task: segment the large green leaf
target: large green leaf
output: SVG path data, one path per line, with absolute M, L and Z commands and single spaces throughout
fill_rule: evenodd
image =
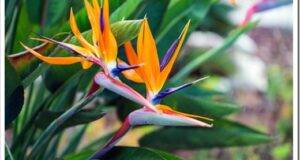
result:
M 224 51 L 234 44 L 234 43 L 240 36 L 256 26 L 256 23 L 250 23 L 246 25 L 239 27 L 231 32 L 221 45 L 208 51 L 196 58 L 190 62 L 184 67 L 179 70 L 172 78 L 172 81 L 176 82 L 179 81 L 187 76 L 194 70 L 202 64 L 213 57 L 217 56 L 218 54 L 225 53 Z
M 221 3 L 217 3 L 213 5 L 212 5 L 207 15 L 199 27 L 200 30 L 209 31 L 220 34 L 221 35 L 227 35 L 230 30 L 234 29 L 234 25 L 232 21 L 229 17 L 231 17 L 229 15 L 234 8 L 234 6 L 230 4 Z
M 122 20 L 122 19 L 126 19 L 132 14 L 133 14 L 137 7 L 141 4 L 142 0 L 127 0 L 120 5 L 122 6 L 120 6 L 111 14 L 110 19 L 111 23 Z
M 82 150 L 95 150 L 99 149 L 99 148 L 104 146 L 109 140 L 109 139 L 113 137 L 113 136 L 116 132 L 114 131 L 112 132 L 110 132 L 92 141 L 83 147 L 82 146 Z
M 178 157 L 165 152 L 154 149 L 147 148 L 129 147 L 115 147 L 104 157 L 101 160 L 149 160 L 180 160 L 180 158 Z M 64 157 L 65 160 L 81 160 L 88 159 L 94 152 L 90 150 L 89 150 L 84 151 L 84 152 Z
M 13 47 L 13 43 L 15 39 L 16 35 L 17 26 L 19 25 L 18 22 L 19 17 L 21 17 L 20 14 L 22 6 L 22 1 L 20 0 L 8 0 L 10 1 L 5 0 L 5 55 L 7 55 L 13 53 L 12 51 Z
M 217 1 L 213 0 L 183 0 L 185 1 L 179 0 L 172 0 L 169 5 L 167 10 L 163 18 L 162 23 L 159 29 L 159 33 L 157 39 L 159 51 L 160 55 L 161 54 L 165 53 L 173 41 L 180 35 L 181 31 L 184 26 L 188 21 L 189 20 L 191 20 L 191 25 L 188 32 L 192 32 L 202 21 L 208 12 L 208 9 L 209 11 L 211 5 Z
M 91 122 L 92 122 L 101 118 L 105 115 L 101 107 L 96 107 L 98 108 L 90 109 L 86 109 L 82 110 L 77 113 L 72 117 L 66 121 L 64 123 L 60 128 L 59 130 L 69 127 L 81 124 L 85 124 Z M 35 122 L 36 126 L 40 128 L 44 129 L 50 125 L 55 119 L 62 115 L 65 111 L 44 111 L 40 112 Z
M 123 21 L 119 21 L 112 24 L 111 27 L 113 34 L 114 34 L 117 41 L 118 46 L 120 46 L 126 42 L 127 41 L 131 40 L 137 36 L 140 27 L 141 21 L 142 20 L 125 20 Z
M 165 0 L 161 1 L 155 0 L 144 0 L 142 4 L 138 9 L 136 12 L 135 18 L 141 19 L 145 17 L 147 17 L 152 33 L 156 36 L 157 33 L 162 21 L 162 18 L 165 13 L 167 8 L 170 1 L 171 0 Z
M 11 34 L 11 39 L 6 39 L 10 42 L 6 42 L 13 45 L 11 47 L 7 46 L 5 46 L 10 48 L 6 48 L 6 53 L 4 54 L 8 55 L 19 52 L 25 49 L 20 45 L 20 42 L 28 42 L 25 44 L 33 45 L 37 45 L 37 42 L 35 41 L 28 41 L 29 38 L 33 36 L 33 33 L 38 32 L 40 28 L 38 27 L 40 26 L 31 23 L 30 21 L 24 5 L 21 5 L 19 16 L 17 19 L 15 31 L 12 36 Z M 9 33 L 8 36 L 10 36 Z
M 68 140 L 69 145 L 66 146 L 61 155 L 63 156 L 71 153 L 75 152 L 76 150 L 82 142 L 81 140 L 82 140 L 86 131 L 88 127 L 88 124 L 84 124 L 86 125 L 83 125 L 78 128 L 73 133 L 69 139 L 69 142 Z
M 45 130 L 41 135 L 35 142 L 33 145 L 32 150 L 28 157 L 30 159 L 34 158 L 39 155 L 40 152 L 47 143 L 54 135 L 57 131 L 59 129 L 64 125 L 64 123 L 74 116 L 77 113 L 89 102 L 99 94 L 102 90 L 98 90 L 91 95 L 87 97 L 83 98 L 71 107 L 57 118 L 53 121 L 51 123 Z
M 9 147 L 5 141 L 5 159 L 10 160 L 14 160 L 13 156 Z
M 194 97 L 189 95 L 182 94 L 178 94 L 168 98 L 164 100 L 165 104 L 167 104 L 174 107 L 176 110 L 187 113 L 191 113 L 197 115 L 203 115 L 207 116 L 211 118 L 217 117 L 221 117 L 235 112 L 239 111 L 239 107 L 237 105 L 229 103 L 221 102 L 216 102 L 212 100 L 198 97 Z
M 18 75 L 6 57 L 5 59 L 5 126 L 7 127 L 19 114 L 22 108 L 22 107 L 24 100 L 24 92 L 23 87 L 21 83 L 20 79 Z
M 198 149 L 220 147 L 226 147 L 239 146 L 254 145 L 268 142 L 272 139 L 265 134 L 260 132 L 238 123 L 222 119 L 217 119 L 213 122 L 214 126 L 211 128 L 181 127 L 170 127 L 162 128 L 146 135 L 139 140 L 139 143 L 143 146 L 156 148 L 171 151 L 181 149 Z M 182 137 L 178 139 L 178 135 L 182 135 Z
M 32 85 L 36 86 L 41 87 L 41 90 L 37 92 L 33 92 L 32 98 L 33 96 L 33 98 L 30 104 L 33 105 L 30 112 L 31 112 L 30 116 L 26 119 L 26 123 L 23 125 L 21 130 L 17 135 L 12 145 L 12 150 L 19 150 L 17 149 L 24 146 L 21 145 L 26 145 L 26 141 L 28 141 L 32 135 L 32 132 L 35 132 L 35 121 L 41 111 L 50 108 L 54 108 L 54 106 L 60 106 L 61 103 L 57 103 L 56 100 L 59 99 L 64 98 L 63 95 L 64 92 L 70 90 L 70 88 L 75 88 L 73 87 L 77 85 L 72 83 L 74 81 L 78 81 L 79 78 L 80 80 L 80 75 L 82 75 L 82 72 L 79 72 L 72 77 L 62 86 L 54 93 L 52 94 L 44 94 L 48 92 L 47 91 L 41 80 L 41 82 L 37 81 Z M 65 100 L 68 101 L 70 100 Z M 27 105 L 26 108 L 28 107 Z
M 111 11 L 110 18 L 110 22 L 113 23 L 119 21 L 123 19 L 127 19 L 136 9 L 142 1 L 131 0 L 127 0 L 124 2 L 116 2 L 119 0 L 115 0 L 112 2 L 110 2 L 110 13 Z M 88 30 L 91 28 L 85 6 L 77 12 L 75 16 L 77 24 L 81 32 L 83 32 Z M 63 32 L 67 31 L 70 31 L 70 27 L 68 22 L 64 24 L 64 26 L 59 30 Z M 116 10 L 113 9 L 117 6 L 120 5 Z M 123 1 L 125 0 L 121 0 Z
M 5 0 L 5 32 L 6 34 L 8 29 L 9 31 L 9 26 L 10 26 L 13 19 L 14 15 L 15 14 L 17 13 L 19 9 L 18 7 L 20 4 L 21 0 Z
M 63 0 L 47 0 L 43 1 L 29 0 L 25 0 L 24 4 L 26 8 L 27 13 L 29 17 L 31 24 L 35 24 L 40 25 L 43 29 L 51 27 L 51 28 L 59 26 L 64 23 L 67 19 L 68 11 L 68 3 L 70 2 Z

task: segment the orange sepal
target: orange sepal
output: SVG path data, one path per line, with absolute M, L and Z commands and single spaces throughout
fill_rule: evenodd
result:
M 96 53 L 96 56 L 100 57 L 99 56 L 94 47 L 83 37 L 78 28 L 75 17 L 73 13 L 72 8 L 70 12 L 70 17 L 69 21 L 71 29 L 73 33 L 81 45 L 85 48 L 86 48 L 92 52 Z
M 30 48 L 26 46 L 22 43 L 21 44 L 22 46 L 31 53 L 38 58 L 43 61 L 50 64 L 59 65 L 68 65 L 80 62 L 85 61 L 85 59 L 80 57 L 47 57 L 42 55 Z
M 116 40 L 112 32 L 110 27 L 109 14 L 109 5 L 108 0 L 103 0 L 103 12 L 102 12 L 104 19 L 104 29 L 102 35 L 103 33 L 103 39 L 105 46 L 106 62 L 108 62 L 115 61 L 117 57 L 117 50 L 118 48 Z
M 139 63 L 145 64 L 141 68 L 143 73 L 143 77 L 146 83 L 148 91 L 155 93 L 159 91 L 158 88 L 157 81 L 158 83 L 159 71 L 159 62 L 155 41 L 153 37 L 147 20 L 145 18 L 142 23 L 140 31 L 138 35 L 137 44 L 137 50 L 139 61 Z
M 99 18 L 97 18 L 97 15 L 95 15 L 94 9 L 88 1 L 89 0 L 84 0 L 86 9 L 88 16 L 91 26 L 93 35 L 92 40 L 93 38 L 93 42 L 96 47 L 97 43 L 98 41 L 99 43 L 99 37 L 101 32 L 100 29 L 99 22 Z
M 142 83 L 144 82 L 137 72 L 136 71 L 135 69 L 132 69 L 128 70 L 122 71 L 122 74 L 129 80 L 133 81 L 137 83 Z M 125 62 L 120 59 L 117 60 L 119 65 L 120 63 L 121 65 L 123 64 L 127 65 Z
M 92 62 L 85 60 L 86 61 L 82 61 L 81 64 L 83 69 L 88 69 L 94 64 Z

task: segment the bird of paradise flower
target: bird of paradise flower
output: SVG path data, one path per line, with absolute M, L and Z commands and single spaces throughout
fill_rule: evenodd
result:
M 160 104 L 160 101 L 165 97 L 200 81 L 206 78 L 206 77 L 197 80 L 177 87 L 169 88 L 161 91 L 175 62 L 187 32 L 190 22 L 187 23 L 178 39 L 174 41 L 171 46 L 165 54 L 160 63 L 159 61 L 155 41 L 150 30 L 147 19 L 144 19 L 141 26 L 137 41 L 137 54 L 134 50 L 130 42 L 126 42 L 124 46 L 129 64 L 133 65 L 142 63 L 143 65 L 135 69 L 137 74 L 131 75 L 136 77 L 128 77 L 131 79 L 136 79 L 136 82 L 141 82 L 145 83 L 147 92 L 147 100 L 157 108 L 158 112 L 156 112 L 145 107 L 143 107 L 134 111 L 129 114 L 120 128 L 105 146 L 98 152 L 93 155 L 90 159 L 98 159 L 105 155 L 129 130 L 131 127 L 139 125 L 149 125 L 172 126 L 188 126 L 209 127 L 213 126 L 197 119 L 202 119 L 212 121 L 211 119 L 201 116 L 184 113 L 177 111 L 166 105 Z M 98 72 L 95 79 L 101 81 L 103 74 Z M 100 85 L 107 86 L 111 85 L 102 81 Z

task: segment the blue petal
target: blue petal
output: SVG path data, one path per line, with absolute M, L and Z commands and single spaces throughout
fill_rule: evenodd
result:
M 111 73 L 113 77 L 118 77 L 121 72 L 128 70 L 134 69 L 139 67 L 141 65 L 127 65 L 121 64 L 123 65 L 118 64 L 117 67 L 117 68 L 112 69 Z
M 102 34 L 104 30 L 104 21 L 103 8 L 101 8 L 100 22 L 100 27 Z
M 207 78 L 209 77 L 207 76 L 208 77 L 204 77 L 196 80 L 189 83 L 187 83 L 177 87 L 168 88 L 160 92 L 152 99 L 152 103 L 154 104 L 158 104 L 162 99 L 171 94 L 183 89 L 188 87 L 194 84 Z
M 166 66 L 170 60 L 176 49 L 178 45 L 179 39 L 175 40 L 167 51 L 164 55 L 164 56 L 161 62 L 160 63 L 160 70 L 162 71 Z

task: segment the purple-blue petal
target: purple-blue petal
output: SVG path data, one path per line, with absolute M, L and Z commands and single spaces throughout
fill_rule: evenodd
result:
M 116 68 L 112 69 L 112 71 L 111 71 L 113 76 L 116 77 L 118 77 L 121 72 L 128 70 L 134 69 L 139 67 L 141 65 L 132 65 L 118 64 Z
M 176 87 L 168 88 L 160 92 L 152 99 L 152 103 L 155 104 L 161 103 L 160 102 L 161 100 L 167 96 L 171 94 L 181 90 L 190 86 L 198 82 L 207 78 L 208 77 L 203 77 L 205 78 L 201 78 L 192 82 L 187 83 Z
M 104 26 L 104 21 L 103 8 L 101 8 L 100 22 L 100 28 L 102 33 L 104 30 L 105 24 Z
M 172 44 L 165 54 L 164 55 L 164 56 L 161 62 L 160 63 L 160 70 L 162 71 L 166 66 L 170 60 L 176 49 L 178 45 L 179 39 L 176 39 Z

